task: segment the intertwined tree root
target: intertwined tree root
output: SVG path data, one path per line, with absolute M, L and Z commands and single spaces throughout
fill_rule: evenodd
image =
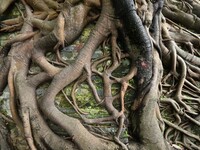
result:
M 199 131 L 200 121 L 199 111 L 200 105 L 200 51 L 200 37 L 199 33 L 200 21 L 200 16 L 199 12 L 200 4 L 199 0 L 138 0 L 134 2 L 130 0 L 37 0 L 20 0 L 25 9 L 18 18 L 1 20 L 0 32 L 12 32 L 20 29 L 19 33 L 4 44 L 0 51 L 0 93 L 2 94 L 8 84 L 10 95 L 10 107 L 12 119 L 23 134 L 30 149 L 81 149 L 85 150 L 122 149 L 156 149 L 165 150 L 174 148 L 199 149 L 200 143 Z M 80 109 L 76 99 L 75 92 L 79 84 L 84 83 L 88 84 L 92 92 L 96 105 L 106 110 L 109 116 L 101 118 L 87 118 L 87 114 Z M 96 24 L 87 40 L 79 51 L 74 62 L 67 62 L 61 58 L 60 50 L 73 44 L 81 35 L 87 24 Z M 60 111 L 56 106 L 54 101 L 60 92 L 61 92 L 79 116 L 74 118 Z M 92 125 L 97 125 L 111 123 L 118 127 L 113 139 L 94 133 Z M 114 75 L 115 72 L 126 58 L 130 63 L 129 71 L 119 77 Z M 99 46 L 105 48 L 108 44 L 111 48 L 110 53 L 102 50 L 103 56 L 97 59 L 91 58 Z M 45 83 L 49 83 L 48 87 L 43 96 L 39 99 L 35 90 Z M 97 87 L 94 82 L 93 77 L 99 77 L 102 81 L 103 96 L 99 95 Z M 1 16 L 13 1 L 1 0 L 0 14 Z M 68 137 L 56 133 L 49 125 L 48 121 L 56 125 L 66 133 Z M 129 142 L 123 142 L 120 138 L 125 128 L 128 132 Z M 42 71 L 32 74 L 30 72 L 33 63 L 40 67 Z M 45 55 L 49 52 L 56 55 L 56 60 L 49 61 Z M 72 90 L 70 99 L 63 89 L 72 85 Z M 116 84 L 120 85 L 119 93 L 113 94 L 112 87 Z M 126 94 L 131 90 L 136 92 L 131 99 L 126 100 Z M 1 119 L 10 120 L 1 113 L 0 120 L 0 126 L 5 126 Z M 7 141 L 0 140 L 0 146 L 9 147 Z M 0 138 L 8 134 L 6 130 L 0 130 Z M 134 79 L 136 83 L 134 88 L 130 81 Z M 98 68 L 101 64 L 103 69 Z M 121 104 L 119 108 L 116 104 Z

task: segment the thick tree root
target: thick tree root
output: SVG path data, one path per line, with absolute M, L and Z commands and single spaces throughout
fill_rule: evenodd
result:
M 200 16 L 199 12 L 200 4 L 199 0 L 166 0 L 138 0 L 134 1 L 126 0 L 57 0 L 20 0 L 25 7 L 24 13 L 19 9 L 21 16 L 4 20 L 0 17 L 1 25 L 0 32 L 11 32 L 21 29 L 16 36 L 5 43 L 0 50 L 0 96 L 8 84 L 10 92 L 10 105 L 12 120 L 6 117 L 0 113 L 0 125 L 6 126 L 2 119 L 13 122 L 20 127 L 30 149 L 80 149 L 84 150 L 123 149 L 150 149 L 167 150 L 172 148 L 187 149 L 199 149 L 200 142 L 199 134 L 196 130 L 200 125 L 199 113 L 200 97 L 200 68 L 200 41 L 199 30 Z M 94 100 L 83 105 L 94 105 L 106 112 L 105 116 L 90 118 L 90 113 L 83 111 L 82 106 L 75 95 L 82 84 L 86 84 Z M 76 52 L 78 54 L 71 63 L 65 62 L 62 58 L 64 51 L 68 53 L 65 47 L 81 41 L 81 34 L 89 23 L 95 26 L 90 33 L 89 37 Z M 76 118 L 67 113 L 62 112 L 56 100 L 60 92 L 79 116 Z M 9 142 L 5 137 L 10 133 L 1 128 L 0 143 L 2 149 L 10 149 Z M 3 1 L 0 10 L 0 15 L 7 12 L 6 10 L 12 2 L 11 0 Z M 47 89 L 43 95 L 37 94 L 39 87 L 48 82 Z M 119 75 L 115 73 L 123 66 L 131 67 Z M 42 71 L 30 73 L 33 66 L 39 67 Z M 101 89 L 96 84 L 94 78 L 98 78 L 101 82 Z M 104 126 L 110 126 L 113 131 L 103 131 Z M 67 95 L 66 88 L 71 87 L 71 95 Z M 96 58 L 96 53 L 100 52 L 101 56 Z M 117 84 L 118 92 L 113 90 Z M 47 57 L 51 53 L 53 59 Z M 134 97 L 130 98 L 130 90 Z

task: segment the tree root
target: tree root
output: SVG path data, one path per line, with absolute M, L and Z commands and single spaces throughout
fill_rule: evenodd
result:
M 28 145 L 30 149 L 81 149 L 86 150 L 111 149 L 155 149 L 166 150 L 173 148 L 199 149 L 200 138 L 195 128 L 200 126 L 199 116 L 200 70 L 199 34 L 194 32 L 198 32 L 200 20 L 199 13 L 200 3 L 196 0 L 167 0 L 138 0 L 134 2 L 127 0 L 61 0 L 57 1 L 51 0 L 20 0 L 25 7 L 25 14 L 19 9 L 21 16 L 17 18 L 2 20 L 0 32 L 12 31 L 21 29 L 20 33 L 5 43 L 0 51 L 0 96 L 8 84 L 10 92 L 10 103 L 12 119 L 0 116 L 0 125 L 2 117 L 20 126 Z M 89 118 L 88 114 L 83 111 L 81 105 L 77 102 L 76 91 L 82 83 L 88 85 L 94 100 L 83 107 L 91 104 L 97 106 L 107 114 L 103 117 Z M 89 23 L 94 24 L 95 26 L 74 61 L 70 63 L 63 61 L 60 51 L 74 42 L 79 38 L 83 30 Z M 56 97 L 61 92 L 79 116 L 76 118 L 62 112 L 55 105 Z M 8 0 L 0 7 L 0 14 L 7 13 L 5 9 L 13 2 Z M 37 96 L 37 90 L 47 82 L 49 83 L 45 93 Z M 41 68 L 41 72 L 31 74 L 30 72 L 35 66 Z M 97 76 L 103 85 L 100 90 L 94 80 Z M 71 96 L 66 95 L 65 88 L 72 85 Z M 100 126 L 110 126 L 114 131 L 104 131 Z M 0 144 L 9 149 L 8 143 L 0 138 Z M 115 72 L 125 66 L 131 67 L 122 71 L 120 75 Z M 49 52 L 57 58 L 53 60 L 48 58 Z M 101 56 L 96 57 L 96 50 L 101 52 Z M 127 142 L 132 143 L 132 139 L 135 143 L 128 146 Z M 114 92 L 115 85 L 120 87 Z M 134 93 L 130 99 L 130 91 Z M 58 128 L 63 131 L 58 132 Z M 1 133 L 0 137 L 5 137 Z M 112 133 L 113 139 L 110 139 Z

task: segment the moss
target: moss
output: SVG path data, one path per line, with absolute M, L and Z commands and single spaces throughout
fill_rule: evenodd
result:
M 0 17 L 0 21 L 9 19 L 16 18 L 20 16 L 21 16 L 21 14 L 19 10 L 20 9 L 23 13 L 24 7 L 21 3 L 17 2 L 16 1 L 16 5 L 11 5 L 12 8 L 7 10 L 8 11 L 4 12 L 4 14 Z M 17 33 L 18 35 L 18 32 L 10 33 L 2 33 L 1 31 L 0 38 L 0 48 L 5 44 L 6 40 L 7 40 L 12 37 L 14 37 Z
M 83 84 L 80 84 L 76 90 L 75 96 L 76 96 L 78 104 L 79 104 L 81 108 L 87 108 L 89 106 L 95 106 L 96 102 L 95 101 L 92 93 L 89 87 L 86 83 L 81 83 Z
M 85 43 L 87 40 L 91 32 L 91 31 L 94 27 L 95 26 L 91 24 L 87 26 L 83 31 L 81 36 L 79 40 L 80 40 L 81 43 Z
M 112 89 L 112 95 L 114 96 L 118 94 L 119 94 L 121 86 L 119 83 L 115 83 L 117 84 L 112 84 L 111 91 Z
M 89 114 L 85 115 L 88 117 L 86 118 L 92 118 L 90 119 L 95 118 L 102 118 L 108 116 L 108 114 L 106 110 L 101 108 L 102 107 L 90 107 L 92 106 L 88 107 L 82 110 L 87 113 Z

